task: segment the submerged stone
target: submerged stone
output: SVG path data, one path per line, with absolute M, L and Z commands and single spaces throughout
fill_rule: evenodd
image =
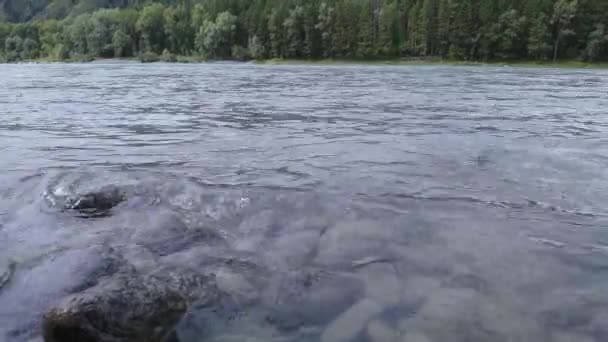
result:
M 259 295 L 257 289 L 254 288 L 245 277 L 240 274 L 233 272 L 225 268 L 223 268 L 218 270 L 215 274 L 218 288 L 223 292 L 229 295 L 238 303 L 248 304 L 253 302 L 258 299 Z
M 401 337 L 401 342 L 432 342 L 425 334 L 417 332 L 409 332 L 405 334 Z
M 422 276 L 413 276 L 408 278 L 403 286 L 402 291 L 402 302 L 409 305 L 416 305 L 424 303 L 429 296 L 441 286 L 441 281 L 437 278 Z
M 593 301 L 584 294 L 572 294 L 559 291 L 556 293 L 550 294 L 547 299 L 547 304 L 542 307 L 539 313 L 539 319 L 544 325 L 565 330 L 569 330 L 582 327 L 591 323 L 593 318 Z
M 366 324 L 383 310 L 382 306 L 371 299 L 366 298 L 361 300 L 352 306 L 341 315 L 329 324 L 329 325 L 321 335 L 321 342 L 344 342 L 351 341 L 357 337 L 365 328 Z
M 315 262 L 321 265 L 328 266 L 341 266 L 352 268 L 360 260 L 370 260 L 370 258 L 392 260 L 394 257 L 391 249 L 387 249 L 387 242 L 394 238 L 394 231 L 388 226 L 383 225 L 377 222 L 361 220 L 362 221 L 350 221 L 340 222 L 331 227 L 324 233 L 319 242 L 318 253 L 316 257 Z
M 3 286 L 9 282 L 14 272 L 16 265 L 17 264 L 13 261 L 11 260 L 7 260 L 3 262 L 0 262 L 0 290 L 1 290 Z
M 272 308 L 267 320 L 281 330 L 294 330 L 306 326 L 322 325 L 332 320 L 355 303 L 363 293 L 363 285 L 354 278 L 345 276 L 326 276 L 316 280 L 314 274 L 298 274 L 285 280 L 283 286 L 279 289 L 277 300 L 271 304 Z
M 581 334 L 565 332 L 559 332 L 553 334 L 553 342 L 595 342 L 595 340 L 588 336 L 583 335 Z
M 393 306 L 399 304 L 401 301 L 401 294 L 403 286 L 402 281 L 397 276 L 394 267 L 389 264 L 383 263 L 381 264 L 371 264 L 359 271 L 359 275 L 363 280 L 366 286 L 366 290 L 367 296 L 384 305 L 389 306 Z
M 374 320 L 368 324 L 367 329 L 367 334 L 372 342 L 397 342 L 399 338 L 399 333 L 395 330 L 391 328 L 383 322 L 379 320 Z

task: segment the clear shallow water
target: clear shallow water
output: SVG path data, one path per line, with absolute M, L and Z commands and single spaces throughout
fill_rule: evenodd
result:
M 59 298 L 80 290 L 95 274 L 99 260 L 90 246 L 111 246 L 137 267 L 174 262 L 196 265 L 219 256 L 245 261 L 250 266 L 237 268 L 210 261 L 203 266 L 219 274 L 220 286 L 235 299 L 231 307 L 213 311 L 193 309 L 178 330 L 183 341 L 217 340 L 346 341 L 604 341 L 608 339 L 608 112 L 608 71 L 506 68 L 350 66 L 260 66 L 237 64 L 180 65 L 111 63 L 78 65 L 0 65 L 0 275 L 13 260 L 16 270 L 0 291 L 0 341 L 22 341 L 36 336 L 40 314 Z M 106 217 L 89 219 L 61 210 L 61 201 L 67 196 L 109 185 L 119 186 L 129 198 Z

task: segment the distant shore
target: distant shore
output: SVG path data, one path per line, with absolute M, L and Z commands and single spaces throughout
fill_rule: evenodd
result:
M 335 59 L 307 60 L 279 59 L 273 59 L 254 61 L 259 64 L 274 64 L 278 65 L 285 64 L 356 64 L 383 65 L 441 65 L 464 66 L 505 66 L 528 67 L 546 67 L 565 68 L 608 69 L 608 63 L 591 63 L 573 60 L 561 60 L 556 62 L 550 61 L 524 60 L 501 60 L 479 61 L 467 61 L 432 58 L 430 59 L 395 59 L 381 60 Z
M 173 63 L 182 64 L 222 62 L 251 63 L 262 65 L 296 65 L 300 64 L 321 65 L 336 65 L 340 64 L 365 65 L 405 65 L 420 66 L 439 65 L 462 66 L 502 66 L 525 67 L 567 68 L 582 69 L 608 69 L 608 62 L 592 63 L 574 60 L 561 60 L 556 62 L 545 60 L 501 60 L 479 61 L 468 61 L 444 59 L 439 58 L 411 59 L 406 58 L 398 59 L 280 59 L 250 60 L 245 61 L 239 60 L 208 60 L 195 56 L 175 56 L 174 58 L 168 59 L 159 58 L 151 60 L 143 60 L 137 57 L 125 58 L 84 58 L 60 61 L 42 58 L 38 59 L 9 62 L 8 63 L 0 61 L 0 64 L 59 64 L 105 62 L 134 62 L 147 64 L 148 63 Z

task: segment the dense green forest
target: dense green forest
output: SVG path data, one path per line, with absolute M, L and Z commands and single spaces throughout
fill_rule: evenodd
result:
M 437 57 L 464 60 L 521 59 L 579 59 L 589 61 L 608 61 L 608 0 L 171 0 L 157 1 L 135 0 L 0 0 L 0 59 L 7 61 L 27 60 L 41 58 L 52 60 L 80 60 L 98 57 L 141 57 L 147 60 L 176 60 L 180 55 L 208 59 L 257 59 L 280 58 L 309 59 L 331 58 L 342 59 L 383 59 L 407 57 Z

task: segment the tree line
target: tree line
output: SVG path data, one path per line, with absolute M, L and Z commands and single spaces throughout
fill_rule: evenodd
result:
M 167 0 L 163 1 L 123 0 L 84 0 L 52 0 L 41 13 L 24 22 L 0 22 L 0 60 L 15 61 L 42 58 L 59 61 L 117 57 L 175 60 L 180 56 L 192 56 L 208 59 L 258 59 L 281 58 L 306 59 L 334 58 L 341 59 L 382 59 L 408 57 L 437 57 L 464 60 L 521 59 L 580 59 L 588 61 L 608 61 L 608 1 L 604 0 Z M 18 0 L 28 4 L 34 0 Z

